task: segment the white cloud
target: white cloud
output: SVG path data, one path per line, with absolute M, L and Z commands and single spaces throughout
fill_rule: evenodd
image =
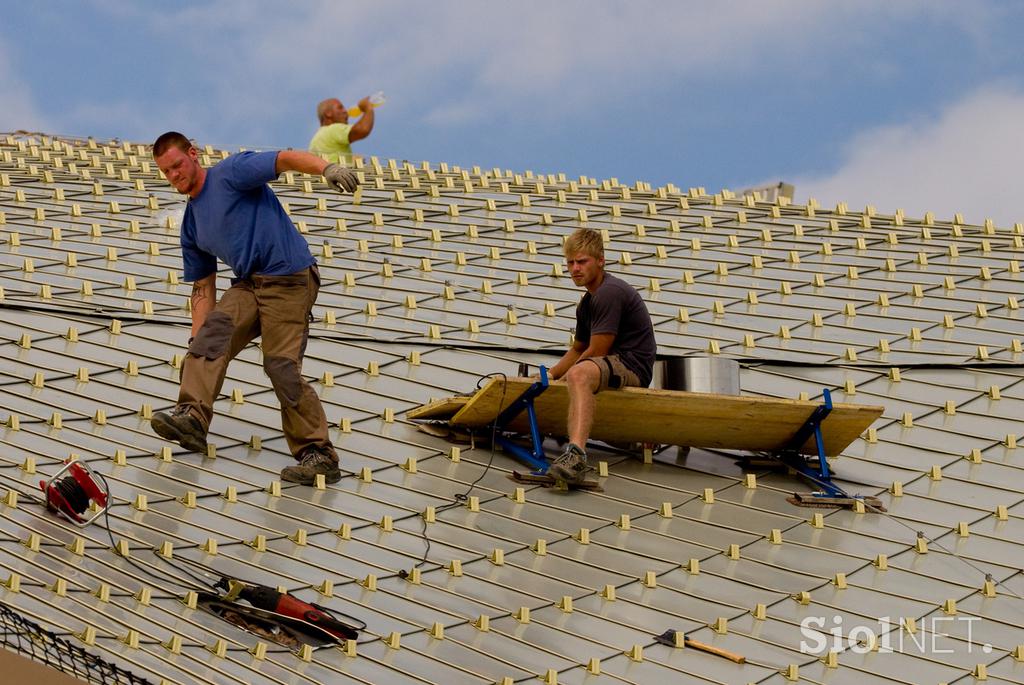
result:
M 52 131 L 47 119 L 38 111 L 30 88 L 18 75 L 9 59 L 4 45 L 0 43 L 0 103 L 0 131 L 26 130 L 39 131 Z
M 873 205 L 880 211 L 889 213 L 900 207 L 910 216 L 921 216 L 926 211 L 934 211 L 937 217 L 949 219 L 958 211 L 969 221 L 977 224 L 990 217 L 1001 226 L 1024 220 L 1024 178 L 1020 160 L 1024 159 L 1024 93 L 1010 88 L 988 87 L 969 94 L 934 116 L 922 115 L 913 120 L 861 132 L 847 144 L 845 159 L 835 172 L 819 176 L 793 179 L 799 198 L 815 197 L 825 207 L 844 200 L 853 208 Z
M 149 20 L 156 31 L 175 33 L 199 54 L 211 56 L 196 78 L 209 74 L 240 87 L 223 89 L 224 111 L 245 113 L 271 93 L 281 98 L 316 87 L 350 97 L 384 86 L 404 96 L 389 103 L 393 107 L 421 108 L 426 119 L 440 123 L 445 102 L 437 102 L 438 90 L 453 98 L 459 121 L 482 119 L 501 111 L 538 111 L 557 118 L 616 99 L 641 103 L 644 92 L 678 86 L 682 75 L 716 76 L 727 87 L 730 76 L 765 68 L 765 78 L 792 78 L 794 69 L 815 67 L 804 57 L 819 49 L 870 42 L 879 23 L 895 21 L 926 11 L 939 14 L 944 4 L 917 0 L 893 4 L 880 0 L 826 3 L 803 0 L 775 0 L 769 3 L 723 0 L 713 4 L 640 0 L 629 3 L 566 0 L 558 2 L 474 3 L 458 0 L 412 3 L 389 0 L 359 4 L 323 0 L 300 3 L 258 3 L 230 0 L 159 12 Z
M 425 112 L 422 117 L 423 122 L 431 125 L 451 127 L 456 126 L 478 119 L 487 108 L 484 104 L 466 99 L 460 99 L 434 103 Z
M 132 139 L 148 135 L 152 127 L 152 117 L 144 110 L 148 109 L 141 102 L 121 99 L 108 101 L 99 99 L 91 102 L 79 102 L 63 114 L 64 119 L 73 123 L 75 133 L 84 134 L 95 131 L 100 131 L 106 134 Z

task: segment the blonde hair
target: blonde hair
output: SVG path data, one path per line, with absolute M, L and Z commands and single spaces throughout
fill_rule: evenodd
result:
M 601 234 L 597 230 L 586 228 L 582 228 L 577 230 L 566 238 L 563 247 L 563 252 L 566 258 L 571 258 L 572 256 L 581 252 L 596 259 L 600 259 L 604 257 L 604 246 Z

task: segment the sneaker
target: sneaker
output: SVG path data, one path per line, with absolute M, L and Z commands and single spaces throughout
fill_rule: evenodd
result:
M 151 426 L 155 433 L 166 440 L 177 443 L 192 452 L 205 454 L 207 450 L 206 434 L 199 420 L 191 414 L 186 406 L 182 405 L 175 408 L 172 413 L 158 412 L 153 415 L 151 421 Z
M 583 481 L 586 473 L 590 468 L 587 463 L 586 452 L 574 443 L 568 443 L 563 453 L 553 461 L 547 470 L 547 474 L 558 480 L 562 480 L 570 484 L 577 484 Z
M 307 485 L 314 485 L 317 474 L 324 474 L 326 483 L 334 483 L 340 481 L 341 473 L 337 462 L 328 452 L 316 447 L 309 447 L 302 454 L 298 464 L 284 468 L 281 472 L 281 480 Z

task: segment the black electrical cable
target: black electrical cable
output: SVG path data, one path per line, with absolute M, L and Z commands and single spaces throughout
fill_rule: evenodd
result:
M 200 584 L 196 586 L 191 586 L 165 571 L 159 571 L 157 567 L 147 568 L 138 563 L 130 557 L 121 557 L 137 569 L 151 576 L 158 572 L 166 578 L 170 578 L 172 583 L 188 590 L 205 592 L 212 591 L 216 592 L 219 588 L 218 584 L 227 576 L 207 573 L 216 569 L 197 561 L 179 556 L 178 561 L 198 568 L 207 579 L 201 578 L 195 573 L 182 565 L 173 565 L 171 560 L 159 554 L 158 549 L 152 549 L 158 559 L 174 566 L 178 570 Z M 366 631 L 367 623 L 359 618 L 335 609 L 330 609 L 311 603 L 312 606 L 327 612 L 334 616 L 349 621 L 358 632 Z M 110 525 L 108 508 L 105 512 L 104 522 L 113 550 L 117 549 Z M 260 585 L 250 581 L 231 576 L 231 580 L 236 580 L 247 585 Z M 158 588 L 167 593 L 171 598 L 179 596 L 165 587 Z M 103 481 L 109 492 L 109 488 L 102 474 L 97 474 Z M 208 582 L 212 578 L 216 578 L 216 582 Z
M 916 537 L 923 539 L 937 547 L 944 552 L 959 560 L 988 580 L 992 581 L 995 585 L 1003 587 L 1010 594 L 1018 599 L 1024 599 L 1001 581 L 996 580 L 991 573 L 986 572 L 959 554 L 947 548 L 936 540 L 928 536 L 922 531 L 916 529 L 884 510 L 874 506 L 862 500 L 865 507 L 877 513 L 885 516 L 900 525 L 915 533 Z M 829 487 L 826 483 L 806 474 L 800 474 L 824 487 Z M 853 498 L 840 487 L 832 483 L 832 487 L 836 488 L 844 497 Z
M 444 511 L 455 507 L 469 499 L 469 495 L 478 483 L 486 476 L 492 465 L 495 454 L 495 449 L 497 433 L 497 418 L 490 423 L 491 431 L 491 447 L 486 467 L 479 477 L 471 483 L 467 490 L 454 496 L 455 502 L 440 507 L 435 511 Z M 427 523 L 425 518 L 420 516 L 421 535 L 425 543 L 425 551 L 419 562 L 415 563 L 414 568 L 418 568 L 427 562 L 431 546 L 431 541 L 427 531 Z M 476 388 L 480 389 L 483 381 L 488 378 L 499 377 L 507 381 L 507 375 L 501 371 L 481 376 L 477 381 Z M 503 386 L 499 406 L 503 407 L 507 387 L 507 383 Z M 403 578 L 408 577 L 408 572 L 403 569 L 398 575 Z M 624 457 L 615 463 L 616 464 L 629 459 L 631 457 Z
M 487 464 L 484 470 L 477 479 L 473 481 L 465 492 L 454 496 L 457 502 L 463 502 L 467 500 L 469 495 L 479 482 L 486 476 L 492 465 L 495 453 L 495 449 L 497 433 L 497 418 L 491 424 L 491 447 Z M 477 388 L 479 389 L 483 380 L 487 378 L 501 377 L 503 381 L 502 391 L 498 405 L 500 409 L 504 405 L 507 389 L 507 375 L 501 372 L 497 372 L 480 377 L 477 383 Z M 456 505 L 454 503 L 444 508 L 446 509 Z
M 194 591 L 206 591 L 214 587 L 203 580 L 200 580 L 201 585 L 194 587 L 190 586 L 171 574 L 156 567 L 146 567 L 129 556 L 121 556 L 122 559 L 138 570 L 151 577 L 158 573 L 165 579 L 169 578 L 174 585 Z M 117 544 L 114 538 L 110 521 L 110 502 L 104 512 L 104 525 L 113 550 L 117 553 Z M 108 493 L 111 492 L 108 482 L 103 474 L 95 474 L 101 479 Z M 196 576 L 184 569 L 177 569 L 182 571 L 195 582 Z M 158 588 L 172 596 L 178 596 L 174 592 L 165 587 Z M 153 552 L 157 556 L 170 564 L 169 560 L 163 558 L 154 548 Z
M 177 559 L 182 564 L 172 564 L 171 560 L 161 555 L 157 549 L 152 549 L 153 553 L 162 561 L 175 567 L 176 570 L 188 576 L 194 581 L 198 581 L 197 585 L 191 586 L 168 572 L 160 570 L 156 567 L 148 568 L 143 566 L 130 557 L 122 556 L 121 558 L 137 569 L 152 577 L 157 572 L 165 578 L 169 578 L 174 585 L 188 590 L 206 592 L 219 590 L 219 585 L 226 576 L 216 573 L 216 569 L 197 561 L 183 557 Z M 353 626 L 358 625 L 357 632 L 364 631 L 367 627 L 366 622 L 356 617 L 334 609 L 327 609 L 316 604 L 312 605 L 337 617 L 345 619 L 351 622 Z M 104 525 L 111 543 L 112 549 L 117 550 L 110 523 L 108 506 L 104 513 Z M 231 578 L 247 585 L 258 585 L 257 583 L 231 576 Z M 194 572 L 188 569 L 186 565 L 190 565 L 201 570 L 198 572 L 207 577 L 202 578 Z M 164 587 L 158 587 L 170 597 L 177 597 L 178 595 Z M 103 482 L 108 492 L 110 491 L 108 483 L 102 474 L 96 474 Z
M 78 482 L 74 476 L 69 475 L 56 481 L 52 485 L 67 504 L 74 512 L 80 515 L 85 512 L 89 505 L 90 497 Z
M 491 422 L 490 451 L 487 463 L 482 473 L 471 483 L 465 492 L 454 495 L 455 501 L 437 508 L 436 512 L 444 511 L 458 506 L 468 500 L 470 494 L 481 480 L 486 476 L 492 466 L 496 448 L 497 426 L 497 419 Z M 425 549 L 423 555 L 413 568 L 418 568 L 427 562 L 431 547 L 431 541 L 427 531 L 426 517 L 420 516 L 421 536 L 425 543 Z M 482 375 L 477 381 L 476 387 L 479 391 L 484 380 L 499 377 L 504 381 L 498 407 L 503 407 L 507 389 L 507 376 L 503 371 Z M 399 573 L 399 577 L 405 578 L 409 573 L 403 569 Z
M 86 511 L 90 499 L 81 486 L 71 475 L 52 484 L 65 500 L 74 512 L 80 514 Z M 206 591 L 210 587 L 204 580 L 199 588 L 190 587 L 177 578 L 165 572 L 159 571 L 156 567 L 148 568 L 143 566 L 130 557 L 121 557 L 127 562 L 138 570 L 151 577 L 157 572 L 161 573 L 165 579 L 170 578 L 173 585 Z M 112 548 L 116 553 L 117 545 L 114 539 L 110 522 L 110 502 L 104 510 L 103 527 L 107 533 Z M 47 509 L 51 507 L 50 503 L 34 494 L 18 490 L 19 494 Z M 107 494 L 111 492 L 109 484 L 105 477 L 99 473 L 93 472 L 102 482 Z M 165 587 L 156 587 L 168 597 L 177 597 L 177 594 Z M 194 575 L 185 571 L 193 580 L 197 579 Z
M 884 510 L 874 506 L 863 499 L 852 496 L 834 482 L 827 483 L 811 475 L 802 472 L 800 475 L 827 490 L 832 488 L 839 492 L 842 496 L 851 499 L 860 499 L 866 508 L 874 512 L 885 516 L 894 522 L 915 533 L 916 537 L 923 539 L 953 557 L 958 559 L 973 570 L 982 575 L 986 580 L 990 580 L 998 586 L 1002 587 L 1010 594 L 1019 600 L 1024 598 L 1003 582 L 997 580 L 989 573 L 972 563 L 961 555 L 947 548 L 937 541 Z M 872 484 L 853 481 L 845 481 L 853 484 L 872 487 Z M 732 456 L 736 456 L 709 448 L 707 451 Z

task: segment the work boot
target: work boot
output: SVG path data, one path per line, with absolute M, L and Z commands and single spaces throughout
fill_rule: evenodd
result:
M 553 461 L 547 470 L 547 474 L 558 480 L 562 480 L 569 484 L 578 484 L 583 482 L 586 473 L 590 468 L 587 463 L 587 459 L 585 451 L 575 444 L 570 442 L 566 446 L 562 454 Z
M 189 451 L 203 454 L 207 452 L 206 432 L 197 418 L 190 413 L 187 406 L 179 405 L 172 413 L 160 412 L 153 414 L 151 421 L 151 426 L 155 433 L 166 440 L 177 443 Z
M 285 468 L 281 471 L 281 480 L 306 485 L 314 485 L 317 474 L 324 474 L 326 484 L 340 481 L 341 475 L 337 460 L 326 449 L 312 446 L 302 452 L 299 463 Z

